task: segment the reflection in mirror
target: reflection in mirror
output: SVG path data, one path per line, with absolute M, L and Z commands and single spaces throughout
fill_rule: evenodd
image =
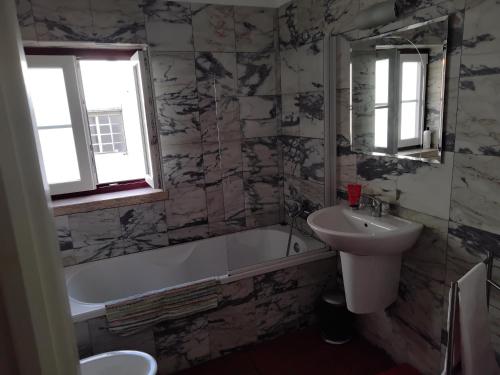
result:
M 444 84 L 448 22 L 446 17 L 374 37 L 351 42 L 351 63 L 350 67 L 351 83 L 351 138 L 353 151 L 371 154 L 376 153 L 406 158 L 413 158 L 433 162 L 441 162 L 442 128 Z

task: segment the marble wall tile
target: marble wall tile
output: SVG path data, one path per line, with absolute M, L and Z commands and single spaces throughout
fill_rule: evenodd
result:
M 234 7 L 221 5 L 199 4 L 191 4 L 193 29 L 195 51 L 230 51 L 235 52 L 235 36 L 234 13 Z
M 399 196 L 399 204 L 403 207 L 411 209 L 444 219 L 448 219 L 449 212 L 454 153 L 444 152 L 444 164 L 432 164 L 403 159 L 398 160 L 398 169 L 397 188 Z
M 357 164 L 357 180 L 363 187 L 364 194 L 372 194 L 387 202 L 397 202 L 397 192 L 396 181 L 398 173 L 398 164 L 397 159 L 386 157 L 377 157 L 362 155 L 358 155 Z
M 313 286 L 326 286 L 330 279 L 335 276 L 336 272 L 337 262 L 336 256 L 331 258 L 325 259 L 309 263 L 303 264 L 298 267 L 297 277 L 298 281 L 298 287 Z
M 324 97 L 323 92 L 307 92 L 309 93 L 300 94 L 299 100 L 300 130 L 300 136 L 303 137 L 324 139 Z
M 207 238 L 209 237 L 209 224 L 194 224 L 194 225 L 182 227 L 182 228 L 171 230 L 168 231 L 170 245 L 174 245 L 184 243 L 191 242 Z
M 450 221 L 448 233 L 448 249 L 447 256 L 446 279 L 447 286 L 451 282 L 459 279 L 475 265 L 487 258 L 487 252 L 493 252 L 497 257 L 500 253 L 500 235 Z M 494 267 L 495 273 L 498 273 L 498 263 L 496 262 Z
M 275 94 L 276 85 L 275 82 L 275 54 L 271 52 L 247 53 L 237 53 L 238 89 L 238 95 L 271 95 Z
M 274 47 L 275 18 L 277 11 L 271 8 L 247 7 L 239 6 L 234 8 L 235 29 L 236 43 L 236 50 L 239 52 L 257 52 L 270 50 Z
M 273 137 L 278 135 L 278 124 L 277 120 L 278 106 L 277 100 L 275 96 L 248 96 L 244 97 L 239 97 L 240 115 L 240 121 L 243 138 L 268 137 Z
M 280 52 L 280 58 L 281 94 L 294 94 L 300 92 L 299 85 L 299 75 L 302 69 L 301 64 L 300 56 L 297 50 L 293 49 L 288 50 L 284 50 Z
M 498 13 L 500 5 L 494 0 L 469 0 L 466 5 L 465 12 L 465 16 L 463 28 L 463 55 L 466 56 L 500 52 L 500 31 L 497 25 L 497 20 L 495 16 Z
M 217 99 L 211 96 L 200 96 L 199 101 L 200 119 L 200 123 L 202 135 L 202 142 L 232 141 L 240 140 L 242 136 L 240 124 L 240 103 L 237 97 L 229 96 L 224 96 Z
M 198 92 L 203 95 L 215 97 L 226 96 L 236 96 L 236 53 L 204 52 L 196 52 L 196 75 Z
M 299 284 L 298 278 L 299 276 L 299 267 L 291 267 L 282 269 L 253 277 L 254 290 L 257 300 L 263 300 L 277 294 L 281 294 L 285 292 L 293 290 L 297 288 Z
M 283 168 L 284 174 L 300 177 L 301 175 L 301 167 L 305 158 L 304 145 L 302 138 L 298 137 L 282 136 L 280 139 L 280 144 L 281 152 L 283 160 Z
M 280 177 L 273 173 L 269 175 L 265 175 L 261 173 L 257 174 L 253 174 L 248 172 L 243 172 L 245 196 L 245 208 L 247 220 L 247 226 L 251 227 L 276 224 L 279 220 L 280 201 L 282 192 L 281 180 Z
M 198 108 L 198 100 L 196 92 L 196 80 L 194 59 L 194 54 L 187 52 L 165 53 L 153 54 L 151 60 L 158 123 L 162 145 L 190 143 L 200 142 L 201 138 Z
M 245 217 L 244 185 L 243 175 L 240 173 L 224 177 L 222 184 L 224 203 L 224 219 L 234 225 L 242 225 Z
M 207 212 L 209 227 L 210 224 L 224 222 L 224 201 L 222 184 L 219 182 L 208 185 L 206 188 Z
M 146 329 L 138 333 L 128 336 L 120 336 L 110 333 L 107 327 L 107 322 L 105 317 L 100 317 L 98 318 L 90 319 L 88 322 L 93 352 L 96 354 L 117 350 L 137 350 L 145 352 L 155 357 L 157 353 L 155 345 L 155 341 L 152 328 Z
M 299 310 L 297 290 L 295 290 L 273 295 L 269 297 L 261 299 L 257 298 L 256 305 L 256 314 L 257 336 L 259 341 L 269 340 L 295 329 L 298 327 Z
M 299 71 L 299 91 L 304 92 L 315 91 L 323 89 L 324 84 L 323 71 L 323 41 L 312 43 L 300 47 L 298 51 L 300 68 Z
M 119 211 L 123 242 L 124 252 L 130 253 L 158 248 L 168 246 L 167 226 L 166 223 L 165 202 L 155 202 L 151 203 L 131 206 L 119 207 Z
M 354 22 L 359 10 L 359 0 L 325 0 L 325 24 L 332 34 L 339 34 L 354 29 Z
M 93 355 L 93 351 L 90 334 L 89 325 L 87 321 L 82 322 L 74 323 L 74 329 L 77 346 L 78 351 L 80 359 L 86 358 Z
M 169 231 L 176 229 L 199 226 L 207 223 L 207 214 L 205 190 L 201 187 L 191 186 L 182 187 L 169 189 L 169 199 L 166 203 L 167 224 Z M 169 232 L 169 237 L 173 240 L 174 233 L 170 234 Z
M 266 174 L 278 174 L 278 160 L 277 137 L 262 137 L 256 138 L 246 139 L 242 145 L 243 163 L 243 170 L 254 175 L 262 174 L 263 171 Z
M 302 138 L 302 146 L 304 154 L 304 158 L 301 163 L 300 169 L 301 171 L 300 175 L 304 180 L 308 180 L 319 183 L 324 183 L 324 140 L 322 139 Z
M 494 95 L 500 88 L 500 67 L 497 63 L 500 56 L 500 52 L 487 54 L 464 54 L 462 58 L 461 73 L 459 87 L 457 123 L 456 129 L 455 152 L 500 156 L 500 150 L 498 146 L 500 138 L 499 124 L 500 120 L 500 112 Z
M 324 184 L 308 180 L 301 180 L 300 186 L 301 200 L 304 206 L 307 211 L 312 212 L 320 209 L 325 206 L 325 188 Z
M 200 314 L 192 317 L 161 323 L 154 327 L 154 338 L 157 350 L 158 357 L 157 357 L 159 372 L 169 374 L 194 366 L 209 359 L 210 357 L 210 343 L 207 316 Z
M 145 17 L 138 1 L 134 0 L 90 0 L 90 4 L 92 13 L 93 29 L 93 37 L 95 41 L 106 43 L 146 43 Z
M 203 159 L 201 144 L 196 144 L 167 145 L 162 148 L 162 167 L 163 171 L 164 187 L 169 189 L 172 188 L 188 186 L 204 186 Z
M 253 290 L 253 278 L 249 278 L 221 286 L 221 299 L 218 310 L 214 311 L 208 315 L 208 327 L 210 339 L 211 358 L 216 358 L 240 349 L 257 341 L 255 300 Z
M 403 254 L 403 265 L 414 272 L 418 273 L 437 282 L 444 283 L 445 279 L 446 261 L 446 254 L 448 231 L 448 220 L 435 217 L 413 210 L 398 207 L 395 213 L 400 217 L 425 225 L 419 239 L 413 248 Z
M 69 217 L 66 215 L 62 216 L 58 216 L 54 218 L 55 225 L 57 233 L 58 243 L 59 241 L 59 247 L 61 251 L 70 250 L 73 248 L 73 241 L 71 235 L 71 231 L 69 225 Z
M 301 38 L 300 33 L 298 29 L 298 6 L 296 1 L 292 1 L 282 5 L 279 9 L 279 37 L 280 47 L 282 50 L 297 47 L 301 44 Z
M 325 0 L 297 0 L 298 12 L 298 30 L 300 34 L 300 42 L 304 44 L 306 43 L 313 42 L 323 39 L 325 32 L 325 23 L 324 19 L 325 11 Z
M 500 234 L 500 222 L 498 216 L 500 201 L 499 189 L 500 179 L 499 171 L 497 165 L 499 157 L 493 156 L 467 155 L 456 153 L 454 163 L 450 209 L 450 218 L 455 222 L 481 229 L 491 232 Z
M 146 28 L 148 45 L 153 49 L 168 51 L 194 51 L 192 20 L 190 5 L 189 3 L 155 0 L 146 0 L 143 7 L 146 18 Z
M 337 176 L 337 188 L 340 189 L 347 190 L 347 185 L 350 184 L 356 183 L 357 178 L 356 163 L 357 156 L 354 153 L 349 155 L 338 155 L 336 159 Z
M 79 263 L 111 257 L 122 254 L 122 247 L 120 238 L 121 232 L 118 209 L 112 208 L 83 213 L 69 215 L 68 221 L 74 248 L 73 255 L 76 262 Z
M 213 143 L 203 143 L 205 183 L 208 185 L 220 183 L 223 177 L 233 176 L 233 175 L 242 173 L 242 155 L 241 146 L 239 141 L 229 141 L 231 142 Z
M 32 3 L 37 35 L 39 41 L 93 41 L 93 21 L 91 11 L 90 0 L 34 0 Z
M 282 135 L 291 136 L 300 136 L 300 114 L 299 110 L 300 96 L 299 94 L 283 94 L 282 97 L 281 125 L 280 129 Z
M 32 6 L 30 0 L 16 0 L 17 15 L 18 19 L 19 26 L 21 30 L 21 34 L 22 40 L 28 40 L 33 41 L 37 40 L 37 37 L 35 27 L 35 23 Z

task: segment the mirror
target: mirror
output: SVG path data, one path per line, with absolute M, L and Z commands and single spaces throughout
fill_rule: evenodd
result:
M 441 18 L 374 37 L 351 41 L 350 46 L 351 113 L 351 139 L 353 151 L 370 154 L 385 155 L 414 159 L 437 163 L 441 163 L 444 84 L 448 22 L 447 17 Z

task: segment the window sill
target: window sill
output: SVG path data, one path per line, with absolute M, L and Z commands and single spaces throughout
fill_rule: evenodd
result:
M 168 199 L 168 193 L 158 189 L 146 188 L 100 194 L 64 199 L 52 201 L 52 205 L 54 216 L 61 216 L 71 214 L 88 212 L 103 209 L 120 207 L 166 200 Z

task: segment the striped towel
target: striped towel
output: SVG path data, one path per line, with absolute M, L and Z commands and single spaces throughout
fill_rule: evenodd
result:
M 109 331 L 124 337 L 138 332 L 161 321 L 170 320 L 181 318 L 217 307 L 219 294 L 218 281 L 213 279 L 175 288 L 167 288 L 110 303 L 105 306 Z

